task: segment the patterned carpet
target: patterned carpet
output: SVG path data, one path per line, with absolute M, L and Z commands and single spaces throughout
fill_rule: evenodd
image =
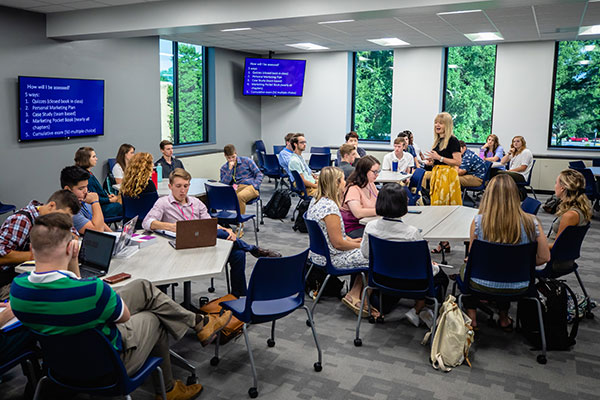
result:
M 259 399 L 434 399 L 447 400 L 470 399 L 597 399 L 600 388 L 600 309 L 596 310 L 597 318 L 593 320 L 584 319 L 580 325 L 576 345 L 571 351 L 549 351 L 547 365 L 537 365 L 536 356 L 518 333 L 507 333 L 483 323 L 472 350 L 472 369 L 465 364 L 448 373 L 438 372 L 428 362 L 429 348 L 419 344 L 427 330 L 423 327 L 416 328 L 401 318 L 412 305 L 412 301 L 403 301 L 398 309 L 386 316 L 385 324 L 362 324 L 361 331 L 363 346 L 358 348 L 353 345 L 356 317 L 336 299 L 326 298 L 316 308 L 315 322 L 319 341 L 323 351 L 323 371 L 318 373 L 312 369 L 317 355 L 310 329 L 305 325 L 306 315 L 300 310 L 277 323 L 275 348 L 266 347 L 271 325 L 250 326 L 249 331 L 259 378 Z M 246 398 L 252 379 L 244 341 L 242 337 L 221 347 L 221 361 L 217 367 L 212 367 L 209 362 L 214 350 L 212 346 L 203 349 L 192 333 L 172 347 L 178 353 L 197 365 L 198 376 L 205 389 L 199 398 L 214 399 Z M 266 219 L 260 227 L 259 239 L 261 246 L 280 251 L 285 255 L 293 255 L 308 247 L 308 235 L 292 231 L 291 213 L 285 221 Z M 599 260 L 597 245 L 600 241 L 600 227 L 596 216 L 584 242 L 582 256 L 579 261 L 581 276 L 592 299 L 600 299 L 600 274 L 595 265 Z M 17 367 L 9 372 L 0 386 L 0 399 L 19 399 L 26 381 Z M 448 258 L 449 264 L 459 267 L 464 256 L 462 242 L 451 243 L 453 249 Z M 194 298 L 207 295 L 208 280 L 193 283 Z M 133 399 L 152 399 L 151 386 L 146 384 L 132 395 Z M 549 227 L 553 217 L 541 210 L 539 216 L 545 231 Z M 264 182 L 262 192 L 263 199 L 269 199 L 274 185 Z M 223 279 L 216 282 L 217 291 L 210 298 L 225 294 L 225 283 Z M 574 276 L 568 276 L 567 282 L 576 293 L 582 293 Z M 186 372 L 174 367 L 175 377 L 185 380 Z M 248 255 L 247 275 L 250 275 L 255 259 Z M 250 224 L 245 240 L 254 243 Z M 510 312 L 514 319 L 517 306 L 513 304 Z M 479 321 L 484 322 L 486 317 L 481 313 Z

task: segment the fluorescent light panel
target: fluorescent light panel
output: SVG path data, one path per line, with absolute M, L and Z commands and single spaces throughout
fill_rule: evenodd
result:
M 304 42 L 306 43 L 286 44 L 286 46 L 297 48 L 303 50 L 326 50 L 330 48 L 316 44 L 308 42 Z
M 240 28 L 236 28 L 222 29 L 221 32 L 228 32 L 245 31 L 250 30 L 253 28 L 247 27 L 242 27 Z
M 503 36 L 498 32 L 481 32 L 477 33 L 473 33 L 465 34 L 465 35 L 469 40 L 474 41 L 493 41 L 504 40 Z
M 336 20 L 328 21 L 318 22 L 318 24 L 333 24 L 346 23 L 353 22 L 356 20 L 352 19 L 348 19 L 344 20 Z
M 440 16 L 441 15 L 445 15 L 460 14 L 473 13 L 480 12 L 483 10 L 477 9 L 475 10 L 465 10 L 459 11 L 445 12 L 437 13 L 436 15 Z
M 368 41 L 376 44 L 382 46 L 399 46 L 408 45 L 410 44 L 398 38 L 381 38 L 379 39 L 368 39 Z
M 592 26 L 588 26 L 580 27 L 579 30 L 579 35 L 600 35 L 600 25 L 594 25 Z

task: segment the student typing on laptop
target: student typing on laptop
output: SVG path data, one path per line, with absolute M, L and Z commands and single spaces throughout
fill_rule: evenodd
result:
M 192 176 L 186 171 L 178 167 L 169 175 L 169 188 L 172 194 L 159 198 L 144 220 L 142 225 L 145 230 L 161 230 L 176 231 L 176 222 L 184 220 L 205 219 L 211 218 L 205 205 L 198 198 L 187 196 Z M 217 238 L 235 241 L 228 260 L 231 268 L 231 278 L 232 294 L 238 297 L 245 296 L 247 287 L 245 273 L 245 264 L 246 252 L 250 253 L 255 257 L 282 257 L 279 253 L 249 244 L 237 238 L 231 229 L 218 227 Z
M 36 264 L 34 272 L 22 274 L 14 280 L 11 290 L 10 303 L 15 316 L 27 327 L 48 335 L 63 334 L 75 334 L 87 329 L 97 328 L 103 332 L 120 353 L 127 372 L 131 374 L 140 368 L 150 354 L 161 357 L 168 400 L 194 398 L 203 388 L 198 384 L 185 386 L 181 381 L 173 381 L 170 361 L 168 332 L 178 341 L 193 327 L 203 345 L 210 343 L 216 335 L 231 319 L 231 312 L 227 312 L 220 317 L 214 316 L 203 317 L 186 310 L 148 281 L 136 280 L 113 291 L 110 286 L 97 278 L 81 279 L 78 262 L 79 243 L 71 237 L 72 220 L 68 215 L 54 212 L 37 218 L 31 232 L 31 246 Z M 155 392 L 160 394 L 160 382 L 154 381 Z M 71 349 L 78 352 L 83 349 Z

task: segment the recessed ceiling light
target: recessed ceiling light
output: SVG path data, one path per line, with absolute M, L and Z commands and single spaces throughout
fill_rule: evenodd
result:
M 286 44 L 286 46 L 297 48 L 303 50 L 325 50 L 330 49 L 327 47 L 316 44 L 315 44 L 308 42 L 304 42 L 306 43 Z
M 579 29 L 579 35 L 596 35 L 600 34 L 600 25 L 595 25 L 591 26 L 587 26 L 581 27 Z
M 318 24 L 331 24 L 346 23 L 353 22 L 356 20 L 352 19 L 348 19 L 344 20 L 336 20 L 328 21 L 318 22 Z
M 504 40 L 503 36 L 498 32 L 478 32 L 480 33 L 475 33 L 465 34 L 466 37 L 472 41 L 493 41 Z
M 245 31 L 250 30 L 253 28 L 247 27 L 241 27 L 243 28 L 238 28 L 222 29 L 221 32 L 228 32 Z
M 381 46 L 397 46 L 408 45 L 410 44 L 398 38 L 381 38 L 379 39 L 369 39 L 367 40 L 371 42 Z
M 448 67 L 450 69 L 456 69 L 461 68 L 457 65 L 453 64 L 449 64 Z
M 580 61 L 576 64 L 583 65 L 588 65 L 592 62 L 589 60 L 582 60 Z
M 587 52 L 595 50 L 596 46 L 597 45 L 587 45 L 585 46 L 584 47 L 584 51 Z
M 483 10 L 477 9 L 475 10 L 464 10 L 460 11 L 444 12 L 438 13 L 435 15 L 447 15 L 456 14 L 460 14 L 473 13 L 480 12 Z

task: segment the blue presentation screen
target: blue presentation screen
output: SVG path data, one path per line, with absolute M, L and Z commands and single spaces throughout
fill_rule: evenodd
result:
M 20 126 L 19 139 L 23 141 L 79 137 L 84 136 L 96 136 L 104 134 L 104 80 L 68 79 L 19 76 L 19 90 Z
M 261 58 L 246 58 L 245 64 L 243 95 L 279 96 L 302 96 L 306 64 L 306 60 L 263 59 Z

